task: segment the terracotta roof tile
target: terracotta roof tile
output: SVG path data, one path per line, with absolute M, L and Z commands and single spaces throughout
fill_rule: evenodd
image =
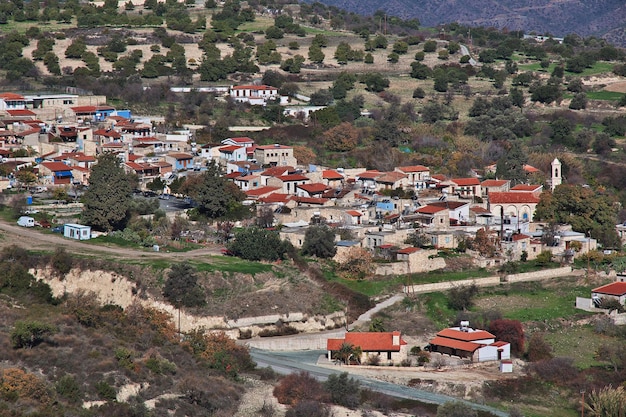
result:
M 489 202 L 492 204 L 511 204 L 534 203 L 539 203 L 539 199 L 534 193 L 528 192 L 493 192 L 489 194 Z
M 421 165 L 416 165 L 414 166 L 410 166 L 398 167 L 397 169 L 405 173 L 420 172 L 430 171 L 429 170 L 429 168 L 425 166 Z
M 615 282 L 593 289 L 592 292 L 609 295 L 618 296 L 622 296 L 626 294 L 626 282 Z
M 458 330 L 452 328 L 444 329 L 437 333 L 437 336 L 459 340 L 466 341 L 473 341 L 487 339 L 495 339 L 494 335 L 484 330 L 478 330 L 466 332 Z

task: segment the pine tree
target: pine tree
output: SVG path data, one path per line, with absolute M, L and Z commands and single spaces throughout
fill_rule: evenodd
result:
M 96 229 L 106 231 L 119 230 L 124 228 L 129 218 L 132 195 L 131 177 L 125 173 L 120 164 L 120 160 L 114 154 L 106 153 L 98 158 L 97 164 L 93 167 L 89 182 L 89 188 L 84 195 L 83 200 L 84 204 L 83 221 Z

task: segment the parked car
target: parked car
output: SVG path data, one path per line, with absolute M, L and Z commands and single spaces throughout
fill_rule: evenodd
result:
M 54 233 L 63 233 L 64 229 L 64 226 L 60 225 L 62 226 L 56 226 L 50 229 Z

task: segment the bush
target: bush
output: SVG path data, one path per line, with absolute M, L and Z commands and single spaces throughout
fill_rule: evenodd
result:
M 109 401 L 115 401 L 117 396 L 116 389 L 107 382 L 105 381 L 100 381 L 95 384 L 96 391 L 101 399 Z
M 63 276 L 69 273 L 73 266 L 73 259 L 72 255 L 67 252 L 63 247 L 57 247 L 54 253 L 51 258 L 51 265 L 54 271 Z
M 189 263 L 186 262 L 173 265 L 169 273 L 163 289 L 163 295 L 171 304 L 178 308 L 185 307 L 198 307 L 204 305 L 206 301 L 204 291 L 197 282 L 198 277 L 194 268 Z
M 331 417 L 334 415 L 331 409 L 326 405 L 316 401 L 303 401 L 298 403 L 293 407 L 286 412 L 285 417 Z
M 45 337 L 56 332 L 56 328 L 54 326 L 36 321 L 17 321 L 10 337 L 13 348 L 17 349 L 20 348 L 32 348 L 44 341 Z
M 80 401 L 83 395 L 80 384 L 76 380 L 73 376 L 66 374 L 57 381 L 55 385 L 55 389 L 58 395 L 59 395 L 67 400 L 72 403 L 76 403 Z
M 347 372 L 344 372 L 338 375 L 334 374 L 329 375 L 327 381 L 324 382 L 323 386 L 330 397 L 331 401 L 335 404 L 351 408 L 355 408 L 359 405 L 360 389 L 360 384 L 355 378 L 349 378 Z
M 381 360 L 381 356 L 376 354 L 369 354 L 367 357 L 367 364 L 371 366 L 376 366 L 380 365 Z
M 304 401 L 325 401 L 327 398 L 321 383 L 307 372 L 301 371 L 302 372 L 290 374 L 282 378 L 279 383 L 275 386 L 273 393 L 276 398 L 281 404 L 294 405 Z
M 454 287 L 448 291 L 448 298 L 447 303 L 449 308 L 457 311 L 469 309 L 473 304 L 473 299 L 479 292 L 478 286 L 473 284 L 468 286 L 458 286 Z

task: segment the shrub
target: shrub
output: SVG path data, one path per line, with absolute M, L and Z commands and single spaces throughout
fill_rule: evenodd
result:
M 56 332 L 56 328 L 54 326 L 36 321 L 17 321 L 10 336 L 13 348 L 17 349 L 26 347 L 28 348 L 32 348 L 45 340 L 45 337 Z
M 66 374 L 57 381 L 55 385 L 55 390 L 57 394 L 64 398 L 68 401 L 72 403 L 76 403 L 80 401 L 83 395 L 82 390 L 80 385 L 72 375 Z
M 473 299 L 479 292 L 478 286 L 474 284 L 467 286 L 456 286 L 452 288 L 448 291 L 448 298 L 447 303 L 449 308 L 459 311 L 469 309 L 473 304 Z
M 408 367 L 412 366 L 412 360 L 407 358 L 408 359 L 404 359 L 400 362 L 400 366 L 404 367 Z
M 51 265 L 54 271 L 63 276 L 69 273 L 72 268 L 73 264 L 73 259 L 72 255 L 67 252 L 63 247 L 57 247 L 54 253 L 51 258 Z
M 285 417 L 331 417 L 334 415 L 331 410 L 328 406 L 317 401 L 303 401 L 298 403 L 293 407 L 286 412 Z
M 476 410 L 470 407 L 469 405 L 459 401 L 450 401 L 452 402 L 447 402 L 441 405 L 437 408 L 437 417 L 475 417 L 478 415 Z
M 380 365 L 381 360 L 381 356 L 376 354 L 369 354 L 367 357 L 367 364 L 371 366 L 376 366 Z
M 355 378 L 349 378 L 347 372 L 344 372 L 338 375 L 334 374 L 329 375 L 327 380 L 324 382 L 323 386 L 330 397 L 331 401 L 335 404 L 351 408 L 355 408 L 359 405 L 360 389 L 360 384 Z
M 50 395 L 44 381 L 32 374 L 16 368 L 9 368 L 2 371 L 0 375 L 0 393 L 4 399 L 16 399 L 20 398 L 37 401 L 43 404 L 48 404 L 51 400 Z
M 185 307 L 196 307 L 204 305 L 206 301 L 204 291 L 197 282 L 198 277 L 194 268 L 188 262 L 172 265 L 163 289 L 163 295 L 171 304 L 178 308 Z
M 117 394 L 116 389 L 107 382 L 105 381 L 100 381 L 95 384 L 96 390 L 100 398 L 104 400 L 111 401 L 116 400 Z
M 324 401 L 327 397 L 320 382 L 313 377 L 308 372 L 300 371 L 302 372 L 290 374 L 282 378 L 278 384 L 274 388 L 273 393 L 276 398 L 281 404 L 294 405 L 306 400 L 313 401 Z
M 531 337 L 528 343 L 528 347 L 527 354 L 529 360 L 533 362 L 550 359 L 552 358 L 552 348 L 545 340 L 542 333 L 534 333 Z

